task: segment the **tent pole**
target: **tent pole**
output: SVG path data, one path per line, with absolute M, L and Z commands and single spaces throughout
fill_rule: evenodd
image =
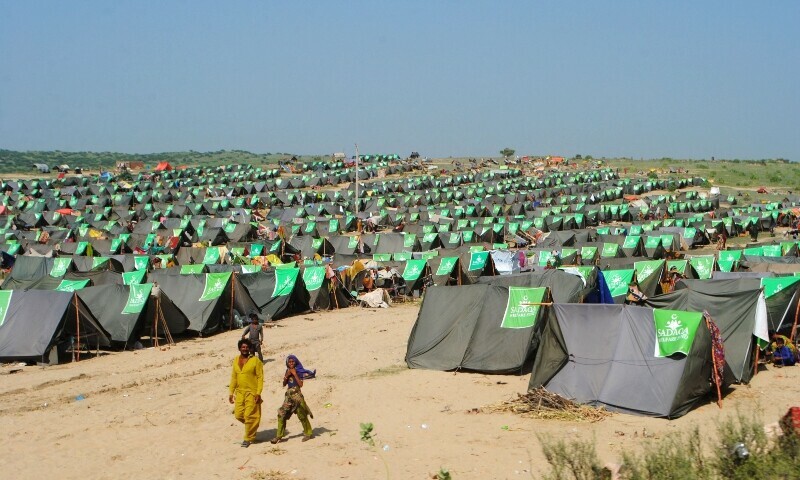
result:
M 76 343 L 77 349 L 76 361 L 80 361 L 80 324 L 79 317 L 78 300 L 77 293 L 73 292 L 74 297 L 74 301 L 76 313 Z M 75 356 L 75 351 L 74 354 Z
M 758 365 L 760 354 L 760 350 L 758 344 L 758 342 L 755 342 L 755 356 L 754 369 L 753 376 L 757 375 L 758 369 Z
M 150 340 L 154 347 L 159 347 L 158 334 L 158 326 L 160 319 L 159 315 L 160 313 L 160 295 L 156 297 L 156 309 L 155 316 L 153 324 L 153 338 Z
M 791 342 L 795 342 L 797 332 L 798 320 L 800 313 L 800 299 L 798 299 L 797 302 L 797 306 L 794 319 L 793 324 L 790 335 L 790 340 Z
M 229 313 L 229 331 L 232 330 L 233 320 L 234 300 L 235 284 L 237 272 L 233 271 L 231 279 L 231 297 Z

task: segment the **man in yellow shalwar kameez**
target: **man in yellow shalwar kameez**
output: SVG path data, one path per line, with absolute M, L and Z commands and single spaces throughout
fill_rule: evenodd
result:
M 229 402 L 234 404 L 234 417 L 245 425 L 244 439 L 241 446 L 245 448 L 250 446 L 255 440 L 261 417 L 261 395 L 263 387 L 263 364 L 253 353 L 252 345 L 249 340 L 243 339 L 238 342 L 240 355 L 235 358 L 233 362 L 231 378 L 229 388 Z

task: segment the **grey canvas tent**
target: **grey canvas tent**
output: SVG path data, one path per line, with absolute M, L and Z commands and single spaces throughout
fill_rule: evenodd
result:
M 504 328 L 502 324 L 509 297 L 509 287 L 486 285 L 467 285 L 463 286 L 433 286 L 427 290 L 415 324 L 410 335 L 405 359 L 408 367 L 441 370 L 466 369 L 483 372 L 519 372 L 536 347 L 534 335 L 539 326 L 539 322 L 525 328 Z
M 677 353 L 669 357 L 654 357 L 656 334 L 652 308 L 621 305 L 554 304 L 542 333 L 528 389 L 543 387 L 549 391 L 584 404 L 601 405 L 610 410 L 643 415 L 672 418 L 682 416 L 710 392 L 709 379 L 712 373 L 711 336 L 703 321 L 698 328 L 688 355 Z
M 767 337 L 767 307 L 760 288 L 752 288 L 753 284 L 744 280 L 681 280 L 676 286 L 675 291 L 647 299 L 644 303 L 651 307 L 690 311 L 707 311 L 720 329 L 725 348 L 725 383 L 748 383 L 754 373 L 754 352 L 756 341 L 754 334 L 763 325 L 763 336 Z
M 75 292 L 84 303 L 109 335 L 110 340 L 124 348 L 138 340 L 145 322 L 145 308 L 137 313 L 123 313 L 129 297 L 130 287 L 126 285 L 118 285 L 109 284 L 84 288 Z
M 306 312 L 310 309 L 309 301 L 310 297 L 298 268 L 278 268 L 254 273 L 242 274 L 237 277 L 237 282 L 243 285 L 248 294 L 256 306 L 263 314 L 267 314 L 274 320 L 286 317 L 296 313 Z M 291 284 L 283 285 L 288 280 L 280 280 L 279 275 L 285 279 L 291 279 Z
M 47 363 L 59 363 L 59 356 L 63 360 L 67 348 L 71 346 L 70 338 L 75 339 L 92 347 L 110 345 L 107 334 L 83 302 L 72 293 L 46 290 L 16 290 L 11 293 L 6 315 L 0 326 L 0 360 L 37 361 Z

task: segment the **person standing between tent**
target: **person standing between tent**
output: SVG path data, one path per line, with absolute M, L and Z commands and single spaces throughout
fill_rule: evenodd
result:
M 248 339 L 241 339 L 238 343 L 240 355 L 234 358 L 232 368 L 231 378 L 229 386 L 229 402 L 234 405 L 234 416 L 240 422 L 245 426 L 244 438 L 240 446 L 246 448 L 255 442 L 256 435 L 261 419 L 261 395 L 263 387 L 263 363 L 252 354 L 252 346 Z
M 254 312 L 249 313 L 250 323 L 245 328 L 241 339 L 246 339 L 250 341 L 254 354 L 258 356 L 259 360 L 263 363 L 262 345 L 263 345 L 263 330 L 259 322 L 257 314 Z
M 289 355 L 286 360 L 286 364 L 287 368 L 283 378 L 283 386 L 287 387 L 283 404 L 278 410 L 277 420 L 278 424 L 276 435 L 271 441 L 272 445 L 281 442 L 285 434 L 285 427 L 287 421 L 295 412 L 303 427 L 303 442 L 307 441 L 313 438 L 313 431 L 308 417 L 313 418 L 313 414 L 308 407 L 301 391 L 303 384 L 303 378 L 314 378 L 316 371 L 311 372 L 304 369 L 295 355 Z

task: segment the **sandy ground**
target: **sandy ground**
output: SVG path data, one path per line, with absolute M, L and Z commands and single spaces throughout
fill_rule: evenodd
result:
M 258 442 L 247 449 L 239 447 L 243 431 L 227 401 L 227 388 L 238 332 L 227 332 L 208 338 L 185 340 L 168 349 L 113 353 L 77 363 L 48 367 L 5 365 L 0 370 L 0 429 L 6 438 L 0 457 L 0 477 L 19 479 L 176 479 L 426 479 L 445 466 L 455 479 L 498 479 L 537 478 L 548 469 L 536 435 L 552 438 L 595 438 L 602 459 L 616 462 L 622 451 L 639 449 L 655 438 L 697 426 L 710 435 L 717 420 L 740 411 L 761 410 L 765 423 L 772 423 L 800 398 L 800 367 L 764 370 L 749 386 L 736 386 L 726 396 L 722 410 L 710 402 L 673 421 L 618 414 L 594 424 L 528 419 L 510 414 L 467 413 L 472 409 L 509 399 L 526 390 L 530 375 L 491 375 L 406 369 L 404 359 L 407 340 L 419 307 L 409 304 L 381 310 L 353 308 L 338 312 L 302 315 L 281 321 L 266 331 L 265 402 Z M 268 441 L 275 434 L 275 413 L 282 400 L 283 356 L 296 353 L 307 368 L 318 368 L 319 378 L 307 381 L 303 389 L 313 413 L 314 440 L 303 443 L 300 425 L 295 417 L 288 422 L 288 441 L 273 447 Z M 359 439 L 359 422 L 373 422 L 376 445 L 371 448 Z

